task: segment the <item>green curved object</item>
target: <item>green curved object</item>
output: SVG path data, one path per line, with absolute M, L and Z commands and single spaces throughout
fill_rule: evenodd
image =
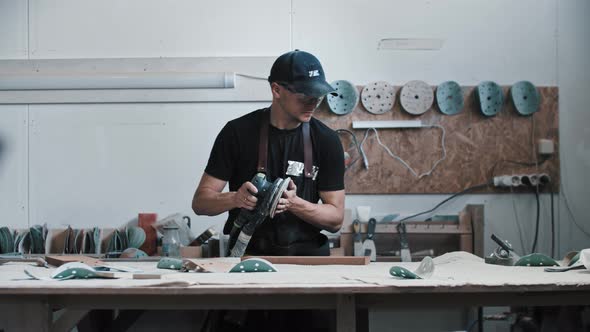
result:
M 573 256 L 568 265 L 568 266 L 572 266 L 573 265 L 577 262 L 579 261 L 580 257 L 580 252 L 577 253 L 577 254 Z
M 483 115 L 490 117 L 495 115 L 502 110 L 504 99 L 502 88 L 494 82 L 490 81 L 484 81 L 477 86 L 476 91 L 476 97 L 480 106 L 480 109 Z
M 464 101 L 462 89 L 458 83 L 454 81 L 447 81 L 442 83 L 437 87 L 436 94 L 437 104 L 440 111 L 444 114 L 449 115 L 453 115 L 461 112 L 464 106 Z
M 329 107 L 332 112 L 338 115 L 343 115 L 351 113 L 356 107 L 359 101 L 359 93 L 356 87 L 351 82 L 344 80 L 338 80 L 331 83 L 332 86 L 337 94 L 336 96 L 329 94 L 327 96 L 327 102 Z
M 180 270 L 182 269 L 182 261 L 181 259 L 166 257 L 162 257 L 159 261 L 157 265 L 157 268 L 163 269 Z
M 30 227 L 29 232 L 30 236 L 31 244 L 30 250 L 32 254 L 40 254 L 44 253 L 44 246 L 43 231 L 42 227 L 38 225 L 34 225 L 33 227 Z
M 119 231 L 120 230 L 115 229 L 108 244 L 107 249 L 107 253 L 110 252 L 119 252 L 123 250 L 123 243 L 124 241 Z
M 60 279 L 64 280 L 69 279 L 82 279 L 95 278 L 100 277 L 93 268 L 84 263 L 76 262 L 70 262 L 62 265 L 53 272 L 51 276 L 54 279 Z
M 143 243 L 144 243 L 146 236 L 145 232 L 142 228 L 135 226 L 131 226 L 133 227 L 128 227 L 126 230 L 127 237 L 128 239 L 128 243 L 127 247 L 130 248 L 140 248 Z
M 147 257 L 148 255 L 143 251 L 134 247 L 130 247 L 126 249 L 121 253 L 120 258 L 133 258 L 138 259 L 143 257 Z
M 517 112 L 523 116 L 527 116 L 531 115 L 539 110 L 540 102 L 540 94 L 535 86 L 531 82 L 527 81 L 521 81 L 516 83 L 512 86 L 510 91 L 512 100 Z
M 92 232 L 93 240 L 95 248 L 95 254 L 100 254 L 102 250 L 101 235 L 102 230 L 98 227 L 94 227 Z
M 398 266 L 393 266 L 389 271 L 390 275 L 400 279 L 422 279 L 421 277 L 414 273 L 402 267 Z
M 93 254 L 96 252 L 95 247 L 94 239 L 92 231 L 88 228 L 84 233 L 83 245 L 82 252 L 84 254 Z
M 258 258 L 251 258 L 242 261 L 234 266 L 229 272 L 232 273 L 260 272 L 276 272 L 278 271 L 274 265 L 268 261 L 264 259 Z
M 13 252 L 14 244 L 14 240 L 13 236 L 8 227 L 3 227 L 1 228 L 0 229 L 0 254 L 10 253 Z
M 546 255 L 538 253 L 534 253 L 521 257 L 515 264 L 515 266 L 559 266 L 559 264 L 553 259 Z
M 30 254 L 31 252 L 31 238 L 30 229 L 25 229 L 22 234 L 22 236 L 19 245 L 19 252 L 23 253 L 24 254 Z

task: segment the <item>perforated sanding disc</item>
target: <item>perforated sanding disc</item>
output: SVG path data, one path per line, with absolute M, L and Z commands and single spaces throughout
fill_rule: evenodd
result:
M 527 81 L 521 81 L 514 84 L 511 88 L 511 97 L 515 107 L 518 113 L 525 116 L 530 115 L 538 111 L 540 104 L 540 95 L 537 89 L 531 82 Z
M 493 116 L 502 110 L 504 97 L 502 89 L 499 85 L 494 82 L 490 81 L 484 81 L 479 84 L 476 89 L 476 96 L 478 101 L 480 105 L 480 109 L 483 115 L 488 116 Z
M 389 111 L 393 108 L 395 101 L 395 86 L 383 81 L 368 83 L 361 92 L 361 103 L 368 112 L 375 114 L 382 114 Z
M 434 100 L 434 94 L 432 89 L 426 82 L 420 81 L 411 81 L 402 86 L 400 97 L 400 102 L 404 110 L 410 114 L 419 115 L 424 113 L 430 109 Z
M 338 115 L 343 115 L 351 113 L 356 107 L 358 103 L 359 99 L 359 94 L 357 89 L 351 82 L 344 80 L 338 80 L 331 83 L 331 85 L 335 90 L 337 94 L 336 96 L 330 94 L 327 96 L 327 100 L 330 110 L 334 113 Z
M 463 109 L 464 105 L 463 95 L 461 87 L 457 82 L 452 81 L 448 81 L 442 83 L 437 87 L 436 94 L 437 103 L 440 110 L 443 114 L 449 115 L 453 115 L 459 113 Z

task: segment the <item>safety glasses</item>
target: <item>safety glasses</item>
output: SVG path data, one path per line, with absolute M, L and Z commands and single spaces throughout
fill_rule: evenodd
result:
M 299 103 L 306 106 L 313 105 L 315 109 L 316 108 L 320 105 L 324 98 L 324 96 L 318 97 L 307 96 L 301 93 L 295 91 L 294 88 L 287 83 L 283 82 L 277 82 L 277 84 L 278 84 L 293 94 Z

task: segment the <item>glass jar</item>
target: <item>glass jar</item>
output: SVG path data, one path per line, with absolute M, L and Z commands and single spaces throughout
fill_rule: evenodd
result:
M 167 225 L 163 227 L 164 231 L 164 235 L 162 241 L 162 256 L 171 257 L 180 257 L 180 240 L 178 226 L 176 225 Z

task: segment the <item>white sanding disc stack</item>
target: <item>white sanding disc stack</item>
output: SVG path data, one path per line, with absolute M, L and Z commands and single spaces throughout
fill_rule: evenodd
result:
M 404 110 L 410 114 L 419 115 L 424 113 L 430 109 L 434 100 L 434 93 L 431 87 L 425 82 L 415 80 L 417 81 L 411 81 L 407 83 L 402 87 L 400 97 L 400 102 Z
M 378 81 L 367 84 L 361 92 L 361 103 L 368 112 L 375 114 L 382 114 L 392 110 L 395 102 L 395 86 L 383 81 Z

